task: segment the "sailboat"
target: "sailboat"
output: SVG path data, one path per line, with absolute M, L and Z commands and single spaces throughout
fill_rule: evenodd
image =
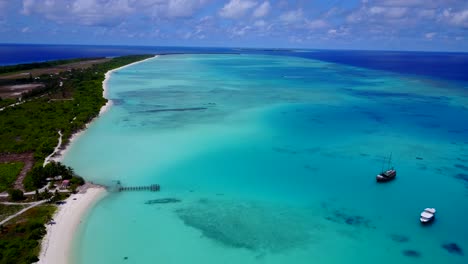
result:
M 376 176 L 376 181 L 379 182 L 387 182 L 395 179 L 396 175 L 396 170 L 392 167 L 390 167 L 392 155 L 390 155 L 388 159 L 388 165 L 387 170 L 384 170 L 383 167 L 385 164 L 385 160 L 384 160 L 382 168 L 382 172 Z

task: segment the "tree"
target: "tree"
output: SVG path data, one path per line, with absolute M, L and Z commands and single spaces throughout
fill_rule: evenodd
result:
M 45 188 L 43 194 L 44 199 L 49 199 L 51 196 L 51 194 L 49 190 L 47 189 L 49 188 Z
M 21 190 L 15 189 L 10 189 L 8 192 L 8 193 L 10 197 L 11 201 L 19 201 L 24 199 L 25 197 L 24 198 L 24 194 Z
M 52 198 L 51 199 L 52 202 L 56 202 L 61 200 L 61 197 L 59 191 L 58 193 L 58 189 L 56 189 Z
M 30 174 L 30 177 L 33 187 L 37 188 L 41 188 L 45 183 L 46 181 L 44 180 L 48 177 L 46 175 L 43 167 L 39 165 L 39 166 L 34 167 L 28 174 Z

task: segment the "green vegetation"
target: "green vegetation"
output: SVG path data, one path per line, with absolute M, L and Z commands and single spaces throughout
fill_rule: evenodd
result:
M 103 91 L 102 84 L 107 71 L 138 61 L 151 57 L 152 55 L 119 57 L 84 69 L 65 71 L 58 74 L 41 75 L 39 79 L 45 86 L 22 96 L 24 103 L 13 107 L 4 109 L 0 114 L 0 153 L 17 153 L 34 152 L 35 163 L 32 170 L 28 172 L 23 183 L 27 191 L 38 189 L 46 183 L 46 178 L 60 175 L 64 179 L 70 179 L 70 189 L 73 190 L 84 182 L 83 178 L 75 175 L 72 169 L 59 163 L 51 163 L 43 167 L 44 158 L 52 153 L 59 140 L 58 130 L 62 132 L 65 145 L 73 133 L 85 128 L 86 124 L 99 114 L 100 108 L 107 102 L 102 96 Z M 40 241 L 45 233 L 45 224 L 51 220 L 56 207 L 50 204 L 35 207 L 15 218 L 6 225 L 0 226 L 0 264 L 16 264 L 36 262 L 40 247 Z M 36 68 L 44 68 L 75 61 L 67 61 L 0 67 L 0 73 L 11 72 Z M 40 193 L 36 191 L 34 200 L 50 199 L 51 203 L 65 198 L 68 194 L 47 191 Z M 16 190 L 10 190 L 12 198 L 21 198 L 22 194 Z M 26 80 L 14 80 L 10 82 L 20 83 L 37 82 L 30 78 Z M 5 102 L 0 100 L 0 105 L 9 105 L 12 101 Z M 12 187 L 6 180 L 5 188 Z M 17 209 L 8 208 L 13 211 Z
M 20 201 L 25 199 L 25 197 L 23 191 L 16 189 L 9 189 L 8 192 L 9 196 L 11 201 L 15 202 Z
M 41 76 L 41 81 L 47 85 L 42 89 L 34 91 L 24 97 L 29 98 L 41 93 L 47 95 L 31 99 L 20 105 L 3 110 L 0 115 L 0 152 L 21 153 L 33 150 L 36 163 L 35 168 L 40 167 L 45 157 L 51 153 L 58 142 L 58 130 L 63 133 L 65 144 L 73 133 L 85 128 L 86 124 L 99 114 L 99 110 L 107 102 L 102 96 L 103 89 L 102 84 L 107 71 L 150 57 L 152 55 L 134 55 L 115 58 L 111 60 L 86 69 L 66 71 L 56 75 L 49 75 Z M 29 173 L 25 180 L 27 184 L 26 191 L 38 186 L 37 184 L 30 184 L 36 180 L 30 179 L 34 174 Z
M 25 205 L 16 205 L 18 204 L 12 205 L 8 205 L 0 204 L 0 221 L 1 221 L 5 219 L 9 216 L 14 214 L 23 209 L 27 206 Z
M 9 105 L 13 104 L 17 102 L 16 99 L 2 98 L 0 96 L 0 108 L 2 108 Z
M 40 166 L 35 166 L 32 170 L 28 172 L 28 175 L 24 181 L 24 185 L 26 190 L 31 190 L 38 189 L 42 187 L 47 183 L 46 178 L 52 178 L 57 176 L 61 176 L 64 180 L 68 179 L 72 179 L 75 175 L 73 169 L 64 165 L 59 162 L 51 162 L 44 166 L 38 165 Z
M 5 66 L 0 66 L 0 74 L 8 73 L 27 70 L 53 67 L 61 65 L 66 64 L 83 61 L 85 60 L 89 60 L 104 59 L 102 58 L 87 58 L 85 59 L 81 58 L 79 59 L 55 60 L 55 61 L 40 62 L 24 64 L 11 65 Z
M 16 222 L 10 222 L 5 225 L 0 227 L 0 264 L 30 264 L 38 261 L 37 255 L 38 256 L 40 249 L 40 241 L 46 232 L 45 224 L 51 220 L 56 207 L 52 205 L 42 205 L 31 209 L 14 219 Z
M 83 178 L 75 174 L 73 169 L 64 165 L 59 162 L 51 162 L 44 166 L 35 166 L 28 174 L 24 182 L 24 186 L 26 190 L 35 190 L 39 189 L 44 186 L 47 182 L 46 178 L 53 178 L 59 176 L 61 177 L 61 180 L 70 180 L 70 189 L 73 191 L 79 186 L 84 184 L 85 182 Z
M 24 165 L 24 163 L 22 162 L 12 162 L 10 163 L 0 163 L 0 192 L 2 192 L 12 187 L 16 179 Z
M 73 133 L 84 128 L 86 124 L 98 115 L 100 108 L 107 102 L 102 96 L 102 84 L 105 72 L 118 67 L 149 57 L 150 56 L 125 56 L 82 70 L 75 70 L 47 78 L 40 78 L 47 81 L 46 88 L 49 96 L 33 99 L 15 107 L 5 109 L 0 116 L 0 152 L 7 152 L 20 153 L 28 151 L 34 151 L 36 160 L 41 161 L 52 152 L 58 141 L 58 131 L 61 130 L 67 140 Z M 52 96 L 63 93 L 71 93 L 71 100 L 57 100 L 51 101 Z M 60 79 L 63 83 L 62 87 L 58 85 Z

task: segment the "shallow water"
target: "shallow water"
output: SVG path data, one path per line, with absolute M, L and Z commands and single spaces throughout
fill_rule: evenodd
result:
M 468 123 L 468 89 L 462 84 L 396 74 L 292 57 L 249 55 L 173 55 L 159 57 L 114 73 L 109 83 L 109 96 L 115 105 L 95 122 L 72 146 L 64 161 L 89 180 L 111 186 L 118 180 L 125 186 L 161 184 L 161 193 L 133 192 L 113 193 L 97 204 L 86 219 L 75 244 L 74 263 L 312 263 L 466 263 L 468 251 L 468 228 L 465 223 L 468 216 Z M 398 173 L 397 180 L 386 184 L 376 184 L 374 176 L 381 170 L 384 158 L 391 154 Z M 431 226 L 420 226 L 418 216 L 425 207 L 437 207 L 437 221 Z M 172 197 L 181 201 L 151 204 L 145 201 Z M 447 243 L 456 243 L 462 251 L 447 250 Z

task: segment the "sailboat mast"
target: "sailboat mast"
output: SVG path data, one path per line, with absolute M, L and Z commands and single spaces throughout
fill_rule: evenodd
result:
M 391 160 L 392 156 L 392 152 L 389 157 L 388 164 L 388 169 L 390 169 Z
M 384 169 L 386 161 L 386 157 L 384 155 L 384 161 L 383 159 L 382 165 L 381 172 L 384 172 Z

